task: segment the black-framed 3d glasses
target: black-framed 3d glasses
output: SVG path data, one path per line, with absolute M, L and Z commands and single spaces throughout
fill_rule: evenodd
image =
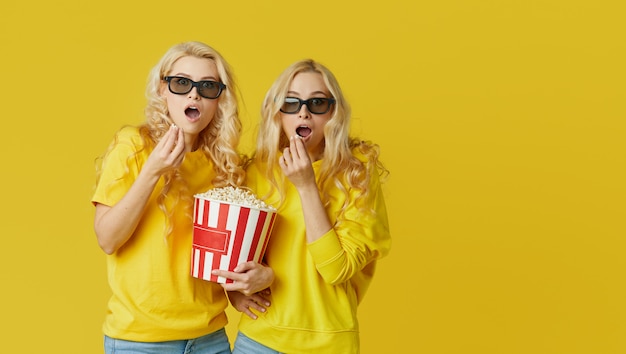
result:
M 310 98 L 306 100 L 302 100 L 298 98 L 292 97 L 286 97 L 284 102 L 280 109 L 281 112 L 288 114 L 294 114 L 300 111 L 302 105 L 306 105 L 309 112 L 315 114 L 324 114 L 328 112 L 332 105 L 337 101 L 333 98 Z
M 226 87 L 224 83 L 208 80 L 204 80 L 196 82 L 186 77 L 172 76 L 167 76 L 163 79 L 168 82 L 168 88 L 172 93 L 181 95 L 189 93 L 194 87 L 196 87 L 198 94 L 204 98 L 215 99 L 219 97 L 222 92 Z

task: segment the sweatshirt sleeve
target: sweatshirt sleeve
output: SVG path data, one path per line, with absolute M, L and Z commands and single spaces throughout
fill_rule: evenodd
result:
M 371 176 L 369 189 L 373 192 L 368 201 L 368 208 L 361 210 L 353 203 L 359 191 L 351 191 L 349 195 L 350 201 L 343 219 L 338 224 L 319 239 L 307 245 L 309 252 L 314 260 L 318 271 L 325 281 L 333 285 L 348 281 L 372 262 L 387 255 L 391 245 L 391 240 L 385 203 L 378 176 L 375 170 Z M 369 211 L 370 207 L 374 212 Z

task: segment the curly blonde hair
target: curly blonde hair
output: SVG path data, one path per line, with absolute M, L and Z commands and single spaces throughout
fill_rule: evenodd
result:
M 379 146 L 368 141 L 364 141 L 349 135 L 350 126 L 351 110 L 334 75 L 327 67 L 311 59 L 305 59 L 292 64 L 278 77 L 266 94 L 261 111 L 261 117 L 254 159 L 266 162 L 262 171 L 263 175 L 270 181 L 273 190 L 278 190 L 281 199 L 279 203 L 284 202 L 284 176 L 276 172 L 280 171 L 278 160 L 284 148 L 289 146 L 289 139 L 283 131 L 282 126 L 280 108 L 284 101 L 292 81 L 297 74 L 307 72 L 313 72 L 321 74 L 323 80 L 331 95 L 336 101 L 332 115 L 324 128 L 324 149 L 319 177 L 317 181 L 323 203 L 328 206 L 330 199 L 329 191 L 334 186 L 347 195 L 349 190 L 354 189 L 360 191 L 356 203 L 362 208 L 367 204 L 362 202 L 367 200 L 370 195 L 368 188 L 371 172 L 375 171 L 382 176 L 386 176 L 388 171 L 379 160 Z M 367 162 L 362 161 L 354 155 L 358 152 Z M 348 198 L 340 214 L 346 209 Z
M 170 48 L 156 65 L 149 73 L 146 91 L 147 105 L 145 110 L 146 121 L 138 127 L 146 149 L 152 150 L 168 130 L 173 123 L 165 99 L 158 93 L 165 77 L 169 75 L 175 62 L 181 58 L 190 56 L 212 60 L 216 65 L 220 81 L 227 86 L 220 96 L 217 110 L 215 116 L 204 130 L 200 132 L 193 150 L 202 150 L 212 162 L 216 174 L 212 182 L 215 187 L 232 186 L 239 186 L 243 184 L 245 177 L 245 171 L 242 166 L 242 159 L 237 151 L 242 127 L 238 109 L 239 92 L 231 68 L 219 52 L 204 43 L 192 41 L 178 44 Z M 191 199 L 184 181 L 176 170 L 164 175 L 164 187 L 161 191 L 157 201 L 160 209 L 167 215 L 171 223 L 166 227 L 168 235 L 172 230 L 171 220 L 172 210 L 168 211 L 165 202 L 173 185 L 179 186 L 179 193 L 170 209 L 173 209 L 180 199 Z M 97 175 L 97 180 L 102 171 L 98 170 Z

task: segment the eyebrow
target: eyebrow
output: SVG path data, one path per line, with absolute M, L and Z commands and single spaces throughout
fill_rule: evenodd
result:
M 208 80 L 219 81 L 218 79 L 212 76 L 206 76 L 204 77 L 203 77 L 199 80 Z M 191 79 L 190 75 L 189 75 L 185 73 L 178 73 L 176 74 L 171 75 L 174 76 L 180 76 L 185 77 Z
M 330 95 L 325 92 L 321 91 L 317 91 L 310 93 L 313 95 L 317 94 L 321 94 L 325 96 L 329 96 Z M 288 91 L 287 94 L 300 95 L 300 93 L 295 91 Z

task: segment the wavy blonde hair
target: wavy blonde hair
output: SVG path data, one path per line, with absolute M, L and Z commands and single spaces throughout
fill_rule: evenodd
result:
M 242 166 L 241 156 L 237 152 L 242 126 L 239 116 L 238 105 L 239 94 L 235 79 L 230 67 L 218 51 L 204 43 L 192 41 L 178 44 L 170 48 L 149 73 L 146 91 L 147 105 L 145 109 L 146 121 L 138 127 L 140 133 L 143 140 L 145 149 L 152 150 L 169 129 L 173 122 L 169 115 L 166 101 L 159 93 L 164 81 L 164 77 L 170 75 L 174 63 L 181 58 L 190 56 L 212 60 L 216 65 L 220 81 L 226 85 L 226 89 L 220 94 L 218 106 L 215 116 L 206 128 L 200 132 L 193 150 L 202 150 L 212 162 L 216 175 L 212 181 L 214 187 L 221 187 L 229 185 L 238 186 L 243 184 L 245 176 L 245 171 Z M 172 211 L 182 198 L 191 200 L 193 196 L 189 195 L 186 183 L 176 170 L 164 175 L 164 186 L 157 200 L 159 207 L 168 217 L 169 223 L 166 227 L 166 234 L 170 234 L 173 228 L 171 224 Z M 169 210 L 166 206 L 165 202 L 173 185 L 179 186 L 179 192 Z M 101 172 L 97 171 L 97 179 Z
M 281 73 L 266 94 L 261 111 L 261 119 L 254 158 L 268 163 L 262 165 L 262 173 L 271 183 L 273 190 L 278 190 L 280 197 L 279 205 L 284 202 L 284 177 L 278 163 L 278 159 L 284 148 L 289 146 L 289 138 L 283 133 L 280 109 L 295 75 L 306 72 L 313 72 L 321 74 L 324 82 L 332 97 L 336 100 L 331 117 L 324 128 L 324 148 L 320 173 L 317 182 L 321 195 L 322 200 L 327 207 L 330 202 L 330 188 L 335 187 L 347 195 L 349 191 L 354 189 L 360 192 L 356 202 L 359 208 L 364 209 L 370 194 L 368 187 L 373 170 L 381 176 L 385 176 L 389 173 L 379 160 L 379 146 L 368 141 L 364 141 L 349 135 L 351 114 L 351 109 L 343 94 L 339 84 L 332 72 L 322 64 L 310 59 L 306 59 L 294 63 Z M 366 159 L 365 163 L 355 156 L 356 151 Z M 346 209 L 348 198 L 340 213 L 341 216 Z

